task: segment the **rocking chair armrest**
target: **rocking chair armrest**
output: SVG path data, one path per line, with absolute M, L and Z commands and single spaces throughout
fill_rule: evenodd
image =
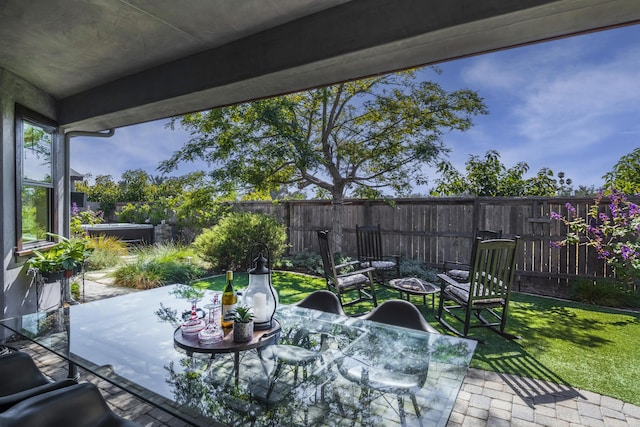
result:
M 401 255 L 395 254 L 391 254 L 393 255 L 382 255 L 381 258 L 386 259 L 395 259 L 396 263 L 400 263 L 399 262 Z M 380 260 L 380 258 L 367 256 L 368 257 L 361 257 L 360 262 L 365 262 L 376 261 Z
M 357 274 L 366 274 L 372 272 L 376 270 L 377 269 L 373 267 L 369 267 L 369 268 L 362 269 L 349 272 L 349 273 L 340 274 L 336 277 L 346 277 L 351 276 Z
M 445 260 L 443 263 L 443 266 L 445 270 L 455 269 L 462 270 L 470 270 L 471 268 L 472 267 L 468 264 L 458 262 L 454 261 L 449 261 Z
M 352 261 L 350 261 L 343 264 L 340 264 L 335 266 L 336 270 L 339 270 L 343 268 L 360 264 L 360 261 L 356 260 Z
M 462 284 L 444 273 L 442 273 L 437 275 L 441 280 L 442 282 L 442 286 L 440 286 L 444 289 L 448 285 L 460 287 Z

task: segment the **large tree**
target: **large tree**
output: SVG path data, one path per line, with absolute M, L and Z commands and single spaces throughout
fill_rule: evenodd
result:
M 436 162 L 445 149 L 441 139 L 445 132 L 453 130 L 463 131 L 472 126 L 472 115 L 487 113 L 480 96 L 470 90 L 446 91 L 436 83 L 418 80 L 415 70 L 365 79 L 268 99 L 187 115 L 174 119 L 172 126 L 177 123 L 192 133 L 192 138 L 168 160 L 161 163 L 159 170 L 165 173 L 172 171 L 182 162 L 205 159 L 211 167 L 210 175 L 222 188 L 262 191 L 295 185 L 299 188 L 312 188 L 319 197 L 331 197 L 334 209 L 334 240 L 338 249 L 342 248 L 342 223 L 343 201 L 346 196 L 379 197 L 386 187 L 398 196 L 409 194 L 414 184 L 426 183 L 425 165 Z

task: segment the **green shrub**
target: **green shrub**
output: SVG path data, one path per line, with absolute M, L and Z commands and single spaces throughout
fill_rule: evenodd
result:
M 572 284 L 570 292 L 570 298 L 577 301 L 596 305 L 621 308 L 640 308 L 640 296 L 637 291 L 630 289 L 626 286 L 619 283 L 602 282 L 598 282 L 591 280 L 583 279 L 577 281 Z
M 79 301 L 81 297 L 81 288 L 80 284 L 76 281 L 75 281 L 70 284 L 70 291 L 71 295 L 74 300 Z
M 205 230 L 195 239 L 193 246 L 202 258 L 211 263 L 214 270 L 219 271 L 226 269 L 237 270 L 245 270 L 251 266 L 250 256 L 258 255 L 251 252 L 256 243 L 263 243 L 268 247 L 271 253 L 271 261 L 279 259 L 286 249 L 286 232 L 285 227 L 272 217 L 263 214 L 242 212 L 240 213 L 232 213 L 226 216 L 215 226 Z
M 140 204 L 127 203 L 127 205 L 123 206 L 119 213 L 116 214 L 119 222 L 143 224 L 148 223 L 155 225 L 160 224 L 162 220 L 166 219 L 167 217 L 166 209 L 161 205 L 156 203 L 146 204 L 148 203 Z
M 193 252 L 188 248 L 175 244 L 144 246 L 134 251 L 135 260 L 116 269 L 113 274 L 114 278 L 114 283 L 121 286 L 139 289 L 148 289 L 175 283 L 187 283 L 203 276 L 206 272 L 202 267 L 192 262 Z
M 353 265 L 346 265 L 355 260 L 348 256 L 344 255 L 340 252 L 335 252 L 333 255 L 334 259 L 334 263 L 336 266 L 343 265 L 347 266 L 338 269 L 337 274 L 345 274 L 353 271 L 361 267 L 357 264 Z M 324 275 L 324 270 L 321 270 L 321 275 Z
M 322 259 L 320 255 L 312 252 L 303 251 L 295 254 L 289 257 L 282 258 L 274 263 L 274 267 L 283 270 L 287 270 L 323 275 Z
M 405 258 L 401 258 L 400 263 L 400 275 L 403 277 L 416 277 L 424 280 L 431 283 L 437 284 L 439 280 L 436 271 L 428 267 L 422 262 L 418 260 L 409 259 Z

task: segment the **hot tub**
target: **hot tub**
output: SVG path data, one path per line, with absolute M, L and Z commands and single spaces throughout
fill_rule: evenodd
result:
M 113 223 L 106 224 L 101 224 L 91 225 L 83 224 L 82 227 L 91 237 L 97 237 L 101 235 L 116 237 L 127 243 L 136 244 L 136 243 L 145 244 L 151 244 L 154 240 L 154 226 L 150 224 Z

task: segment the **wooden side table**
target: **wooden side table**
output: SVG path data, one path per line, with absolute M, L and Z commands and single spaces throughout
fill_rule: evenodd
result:
M 404 278 L 400 278 L 389 280 L 389 287 L 400 292 L 400 299 L 403 299 L 403 294 L 406 294 L 406 300 L 410 302 L 410 295 L 423 296 L 423 304 L 426 305 L 426 296 L 431 294 L 432 310 L 435 310 L 435 294 L 440 293 L 440 287 L 434 285 L 419 278 L 409 277 Z

